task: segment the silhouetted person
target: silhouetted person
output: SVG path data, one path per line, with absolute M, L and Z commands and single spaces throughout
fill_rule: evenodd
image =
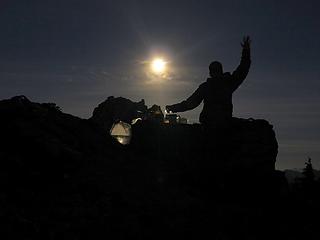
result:
M 240 64 L 235 71 L 231 74 L 228 72 L 223 73 L 223 68 L 221 63 L 217 61 L 212 62 L 209 67 L 210 73 L 210 78 L 208 78 L 206 82 L 202 83 L 198 88 L 188 99 L 177 104 L 166 106 L 167 111 L 178 112 L 184 112 L 196 108 L 204 100 L 204 106 L 199 119 L 202 124 L 211 125 L 219 125 L 227 122 L 232 119 L 232 113 L 233 109 L 232 100 L 232 94 L 241 84 L 247 76 L 250 66 L 251 61 L 250 58 L 250 40 L 249 36 L 245 36 L 241 44 L 242 48 L 242 55 Z

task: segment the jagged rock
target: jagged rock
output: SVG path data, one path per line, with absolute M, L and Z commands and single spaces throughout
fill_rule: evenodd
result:
M 154 171 L 155 176 L 165 182 L 172 184 L 176 183 L 177 187 L 184 183 L 187 185 L 194 180 L 193 184 L 203 185 L 207 187 L 217 183 L 227 184 L 232 189 L 237 189 L 240 191 L 257 187 L 257 185 L 274 181 L 278 174 L 275 169 L 275 165 L 278 148 L 277 141 L 272 126 L 266 120 L 240 119 L 234 118 L 229 126 L 222 131 L 209 130 L 203 126 L 199 124 L 188 125 L 184 124 L 178 124 L 172 125 L 168 124 L 156 125 L 145 122 L 141 122 L 133 126 L 132 146 L 133 156 L 137 155 L 149 159 L 148 165 L 155 165 L 147 171 L 151 172 Z
M 59 239 L 58 234 L 62 232 L 69 232 L 78 238 L 82 235 L 89 234 L 91 238 L 111 237 L 113 233 L 118 238 L 162 239 L 170 235 L 176 238 L 191 237 L 195 239 L 199 237 L 199 233 L 213 233 L 212 228 L 218 231 L 223 224 L 234 217 L 249 224 L 248 231 L 254 229 L 254 223 L 264 221 L 269 224 L 274 221 L 265 220 L 266 213 L 277 206 L 280 195 L 277 190 L 282 178 L 274 168 L 277 152 L 277 144 L 274 131 L 269 123 L 263 120 L 254 120 L 234 119 L 228 130 L 218 131 L 205 129 L 202 125 L 160 124 L 153 121 L 140 121 L 132 126 L 132 142 L 127 146 L 123 146 L 112 139 L 107 132 L 96 125 L 107 127 L 117 119 L 129 121 L 136 116 L 137 110 L 146 111 L 146 107 L 143 102 L 137 103 L 121 98 L 111 98 L 99 106 L 90 120 L 81 119 L 62 112 L 56 105 L 34 103 L 23 97 L 16 97 L 11 99 L 0 101 L 0 129 L 2 136 L 0 140 L 0 197 L 6 213 L 3 218 L 8 224 L 9 234 L 18 234 L 17 238 L 24 239 L 23 232 L 28 227 L 33 239 Z M 26 218 L 31 223 L 18 227 Z M 263 215 L 257 219 L 251 215 L 257 212 Z M 17 231 L 11 231 L 13 225 Z M 258 206 L 253 209 L 254 203 Z
M 184 124 L 179 124 L 173 125 L 167 124 L 147 126 L 147 123 L 141 123 L 133 127 L 133 142 L 142 152 L 146 151 L 150 148 L 155 147 L 162 149 L 160 158 L 168 159 L 173 158 L 172 153 L 177 153 L 176 158 L 180 158 L 181 161 L 187 160 L 189 163 L 193 158 L 197 159 L 207 157 L 211 160 L 213 165 L 219 162 L 227 162 L 231 168 L 253 169 L 254 168 L 268 172 L 275 170 L 275 164 L 278 151 L 278 146 L 273 127 L 266 120 L 243 119 L 233 118 L 231 124 L 225 129 L 221 131 L 210 130 L 199 124 L 194 124 L 190 125 Z M 221 159 L 214 159 L 217 153 Z
M 6 156 L 7 160 L 2 162 L 10 165 L 15 168 L 16 172 L 23 171 L 23 168 L 31 169 L 31 171 L 40 173 L 44 176 L 55 176 L 66 173 L 101 156 L 106 154 L 106 151 L 112 147 L 113 141 L 111 137 L 102 132 L 88 121 L 68 114 L 62 113 L 59 107 L 52 103 L 48 104 L 33 103 L 24 96 L 18 96 L 11 99 L 0 101 L 0 129 L 1 133 L 0 146 L 0 153 Z M 29 172 L 26 169 L 25 173 Z
M 105 101 L 101 103 L 94 109 L 93 114 L 90 120 L 97 124 L 106 130 L 109 131 L 114 122 L 122 121 L 130 124 L 133 119 L 141 117 L 145 114 L 147 110 L 147 106 L 145 104 L 143 99 L 139 102 L 133 102 L 130 100 L 125 98 L 119 97 L 116 98 L 110 95 Z
M 210 130 L 199 124 L 188 125 L 184 124 L 154 124 L 152 116 L 159 112 L 159 116 L 163 120 L 161 109 L 155 105 L 148 110 L 142 101 L 138 103 L 122 98 L 110 98 L 96 108 L 90 121 L 81 119 L 64 113 L 54 104 L 45 104 L 31 103 L 24 95 L 0 102 L 1 122 L 3 137 L 1 147 L 8 155 L 8 149 L 12 149 L 13 155 L 21 161 L 25 158 L 30 158 L 32 162 L 41 165 L 41 155 L 45 157 L 52 165 L 55 160 L 65 168 L 70 168 L 82 161 L 88 161 L 95 158 L 105 158 L 107 152 L 127 161 L 128 157 L 136 159 L 145 159 L 161 166 L 165 166 L 164 175 L 170 171 L 180 172 L 182 174 L 194 171 L 193 175 L 219 176 L 219 178 L 225 179 L 227 174 L 231 176 L 241 174 L 240 178 L 254 178 L 256 173 L 261 176 L 264 174 L 271 175 L 275 172 L 275 164 L 278 148 L 276 138 L 272 126 L 266 120 L 247 120 L 234 118 L 228 127 L 222 130 Z M 130 122 L 139 115 L 138 111 L 145 112 L 148 120 L 133 125 L 132 142 L 128 147 L 122 150 L 117 149 L 108 132 L 101 131 L 90 123 L 93 121 L 109 130 L 108 126 L 118 119 Z M 156 173 L 151 170 L 141 170 L 151 164 L 147 164 L 134 171 L 148 171 L 157 177 L 161 167 L 157 168 Z M 17 157 L 15 149 L 19 149 Z M 159 178 L 166 179 L 163 175 Z

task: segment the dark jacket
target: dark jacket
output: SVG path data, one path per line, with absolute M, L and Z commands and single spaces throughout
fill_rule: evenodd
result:
M 170 111 L 175 112 L 182 112 L 190 110 L 196 108 L 203 100 L 204 102 L 203 110 L 200 115 L 200 122 L 204 124 L 212 124 L 224 122 L 230 120 L 232 117 L 233 106 L 232 101 L 232 93 L 239 87 L 246 77 L 248 73 L 250 66 L 251 62 L 250 57 L 250 48 L 243 48 L 241 60 L 240 64 L 235 71 L 231 74 L 227 72 L 220 76 L 216 76 L 211 78 L 208 78 L 206 82 L 202 83 L 194 93 L 186 100 L 180 103 L 168 106 Z

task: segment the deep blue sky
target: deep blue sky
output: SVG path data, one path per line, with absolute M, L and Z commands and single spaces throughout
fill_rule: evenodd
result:
M 133 100 L 145 99 L 148 105 L 157 104 L 163 106 L 181 101 L 193 92 L 201 82 L 205 81 L 208 74 L 207 67 L 212 60 L 219 60 L 223 63 L 225 71 L 233 71 L 239 62 L 241 50 L 240 42 L 243 35 L 248 34 L 252 37 L 252 65 L 249 75 L 242 86 L 234 95 L 234 115 L 239 117 L 265 118 L 274 125 L 279 143 L 278 168 L 302 168 L 307 157 L 312 157 L 315 168 L 320 168 L 320 35 L 320 1 L 273 1 L 222 1 L 208 0 L 186 1 L 161 1 L 55 0 L 0 0 L 0 27 L 1 31 L 0 46 L 0 99 L 22 94 L 35 101 L 46 102 L 56 102 L 66 112 L 86 118 L 90 116 L 95 106 L 110 95 L 127 97 Z M 161 55 L 169 61 L 170 73 L 163 82 L 150 82 L 151 76 L 146 73 L 146 61 L 156 55 Z M 193 121 L 197 121 L 201 106 L 196 110 L 180 114 Z

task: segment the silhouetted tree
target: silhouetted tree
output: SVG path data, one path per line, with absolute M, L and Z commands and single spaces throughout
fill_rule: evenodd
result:
M 305 163 L 305 167 L 302 172 L 303 176 L 301 179 L 301 188 L 302 192 L 301 193 L 304 199 L 308 200 L 308 204 L 314 201 L 315 197 L 316 193 L 317 194 L 315 178 L 314 170 L 312 164 L 310 156 L 307 161 Z
M 304 175 L 304 180 L 309 183 L 310 183 L 314 182 L 315 178 L 314 172 L 312 164 L 311 159 L 312 158 L 308 157 L 308 161 L 304 164 L 306 165 L 304 169 L 303 170 L 302 174 Z

